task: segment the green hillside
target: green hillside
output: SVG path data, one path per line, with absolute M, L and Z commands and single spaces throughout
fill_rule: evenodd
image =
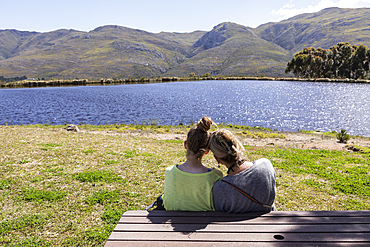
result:
M 289 59 L 287 51 L 280 47 L 264 40 L 255 35 L 251 29 L 234 23 L 222 23 L 206 34 L 192 46 L 192 56 L 183 63 L 170 71 L 171 74 L 188 75 L 189 71 L 198 74 L 210 73 L 212 75 L 256 75 L 260 74 L 271 75 L 283 75 L 284 70 L 286 63 Z
M 86 78 L 90 79 L 111 78 L 128 78 L 168 76 L 188 76 L 192 71 L 197 75 L 205 74 L 229 76 L 233 75 L 254 76 L 262 74 L 266 76 L 283 76 L 287 62 L 291 60 L 293 54 L 307 47 L 317 47 L 328 48 L 340 42 L 348 42 L 354 45 L 362 44 L 370 46 L 370 8 L 352 9 L 329 8 L 316 13 L 299 15 L 284 21 L 264 24 L 256 28 L 251 28 L 233 23 L 221 23 L 209 31 L 196 31 L 189 33 L 174 33 L 168 32 L 154 33 L 113 25 L 99 27 L 89 32 L 85 32 L 74 30 L 59 30 L 43 33 L 12 30 L 0 30 L 0 76 L 6 77 L 27 76 L 28 78 L 63 79 Z
M 6 59 L 11 57 L 18 52 L 19 49 L 18 49 L 21 44 L 28 39 L 36 35 L 38 33 L 34 32 L 25 32 L 14 30 L 3 30 L 5 31 L 0 31 L 0 60 Z
M 270 23 L 262 25 L 255 29 L 256 34 L 267 41 L 271 42 L 280 46 L 291 53 L 295 53 L 300 51 L 306 47 L 320 47 L 326 49 L 340 42 L 348 42 L 353 45 L 358 45 L 363 44 L 370 46 L 370 8 L 349 9 L 333 8 L 328 8 L 316 13 L 299 15 L 277 23 Z
M 196 42 L 205 34 L 208 33 L 205 31 L 196 31 L 189 33 L 185 33 L 167 32 L 163 32 L 159 33 L 159 37 L 160 36 L 171 41 L 177 42 L 177 43 L 185 45 L 189 47 L 190 47 Z
M 23 42 L 18 49 L 20 51 L 7 59 L 0 61 L 1 67 L 0 72 L 4 77 L 13 75 L 14 73 L 25 75 L 29 77 L 62 78 L 86 78 L 142 76 L 150 76 L 164 73 L 172 66 L 185 59 L 188 47 L 173 41 L 167 40 L 157 35 L 139 30 L 116 26 L 103 26 L 87 33 L 73 30 L 59 30 L 47 33 L 40 33 Z

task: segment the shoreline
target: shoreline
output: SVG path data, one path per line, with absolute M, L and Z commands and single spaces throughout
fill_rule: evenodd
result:
M 278 147 L 319 150 L 343 150 L 353 152 L 363 151 L 370 152 L 370 137 L 358 135 L 350 135 L 349 141 L 345 143 L 340 143 L 336 136 L 337 132 L 327 132 L 302 130 L 296 131 L 283 131 L 255 126 L 237 125 L 220 123 L 218 125 L 220 129 L 229 129 L 244 145 L 260 147 L 273 146 Z M 147 123 L 149 124 L 117 124 L 95 125 L 88 124 L 78 125 L 68 124 L 62 125 L 40 124 L 18 125 L 0 125 L 0 128 L 15 128 L 19 127 L 24 128 L 42 128 L 44 127 L 58 130 L 65 129 L 68 133 L 68 129 L 72 132 L 78 132 L 90 134 L 98 134 L 112 136 L 120 135 L 121 136 L 129 136 L 149 138 L 159 140 L 164 140 L 185 141 L 187 132 L 194 125 L 158 125 Z M 214 127 L 211 131 L 217 130 Z
M 136 123 L 132 123 L 128 124 L 120 123 L 92 124 L 85 123 L 81 124 L 74 124 L 70 123 L 62 124 L 51 124 L 47 123 L 33 124 L 12 124 L 11 122 L 7 122 L 4 124 L 0 124 L 0 127 L 43 127 L 60 128 L 64 128 L 70 125 L 76 126 L 81 129 L 92 129 L 96 131 L 101 130 L 124 132 L 133 131 L 131 130 L 140 131 L 147 131 L 156 133 L 158 128 L 161 135 L 164 128 L 166 133 L 170 129 L 174 130 L 182 128 L 186 128 L 190 129 L 193 123 L 182 124 L 174 125 L 162 125 L 154 121 L 150 122 L 148 119 L 147 123 L 144 122 L 140 124 Z M 302 129 L 294 130 L 283 130 L 267 128 L 259 126 L 253 126 L 234 124 L 230 124 L 222 122 L 218 124 L 219 128 L 226 128 L 238 131 L 250 132 L 269 133 L 275 133 L 276 135 L 283 134 L 281 135 L 287 134 L 296 135 L 303 134 L 316 135 L 335 138 L 335 137 L 338 132 L 334 131 L 306 130 Z M 350 134 L 351 139 L 361 138 L 366 139 L 370 142 L 370 136 Z
M 62 80 L 64 79 L 44 80 L 26 80 L 6 83 L 0 82 L 0 88 L 22 88 L 45 87 L 79 86 L 104 85 L 136 84 L 159 83 L 166 82 L 189 81 L 217 80 L 254 80 L 277 81 L 289 81 L 312 82 L 323 82 L 346 83 L 356 83 L 369 84 L 370 80 L 358 79 L 342 79 L 320 78 L 306 78 L 284 77 L 260 77 L 238 76 L 234 77 L 230 76 L 212 76 L 206 77 L 202 76 L 196 77 L 169 77 L 151 78 L 129 79 L 102 79 L 98 80 L 80 79 Z

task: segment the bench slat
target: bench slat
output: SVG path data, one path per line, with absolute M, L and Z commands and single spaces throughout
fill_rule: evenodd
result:
M 192 232 L 188 234 L 185 234 L 181 232 L 113 232 L 110 238 L 111 241 L 120 240 L 124 240 L 135 241 L 133 240 L 150 241 L 161 240 L 166 239 L 166 241 L 197 241 L 220 242 L 259 242 L 262 240 L 265 242 L 319 242 L 317 241 L 326 242 L 331 242 L 335 241 L 339 242 L 368 242 L 370 245 L 370 234 L 362 233 L 333 233 L 329 234 L 325 233 L 252 233 L 228 233 L 226 234 L 202 232 Z M 274 238 L 275 235 L 283 236 L 284 240 L 281 240 Z
M 119 232 L 166 232 L 170 231 L 187 232 L 193 229 L 198 229 L 197 232 L 217 232 L 221 233 L 238 232 L 267 232 L 271 233 L 278 232 L 282 233 L 283 232 L 312 232 L 310 233 L 319 232 L 323 232 L 327 233 L 336 232 L 357 232 L 370 233 L 370 224 L 336 224 L 324 225 L 326 224 L 318 225 L 255 225 L 252 227 L 249 225 L 233 225 L 231 228 L 230 225 L 213 224 L 209 224 L 205 227 L 201 224 L 118 224 L 114 230 L 114 231 Z
M 253 244 L 249 244 L 245 242 L 239 242 L 229 243 L 225 244 L 225 242 L 211 242 L 178 241 L 126 241 L 122 242 L 112 241 L 108 241 L 104 247 L 110 247 L 133 246 L 137 247 L 158 246 L 175 246 L 194 247 L 192 246 L 201 247 L 210 247 L 208 246 L 217 247 L 223 247 L 227 246 L 238 247 L 243 247 L 247 246 L 260 247 L 272 246 L 277 247 L 329 247 L 338 246 L 345 247 L 349 246 L 354 247 L 352 246 L 363 247 L 368 247 L 370 243 L 357 243 L 354 246 L 353 242 L 346 243 L 340 242 L 332 242 L 328 243 L 318 242 L 302 243 L 298 242 L 275 242 L 271 243 L 267 242 L 253 242 Z
M 127 211 L 122 215 L 127 216 L 136 216 L 140 217 L 153 216 L 167 216 L 165 217 L 174 216 L 199 217 L 202 216 L 222 217 L 235 218 L 239 218 L 243 216 L 269 217 L 279 217 L 283 216 L 288 217 L 331 217 L 329 216 L 345 217 L 356 216 L 354 217 L 363 216 L 370 217 L 370 210 L 366 210 L 358 211 L 354 210 L 342 211 L 273 211 L 269 213 L 254 212 L 235 214 L 231 213 L 212 211 L 214 212 L 200 212 L 178 211 L 173 211 L 155 210 L 151 211 L 137 210 L 133 210 L 131 211 Z
M 238 218 L 229 218 L 207 217 L 208 216 L 200 217 L 147 217 L 129 217 L 125 216 L 120 219 L 118 224 L 137 223 L 153 223 L 162 224 L 166 223 L 179 224 L 190 224 L 194 223 L 201 224 L 228 224 L 232 225 L 237 224 L 273 224 L 277 225 L 286 224 L 370 224 L 370 217 L 314 217 L 273 217 L 275 218 L 268 217 L 264 217 L 248 218 L 244 217 Z

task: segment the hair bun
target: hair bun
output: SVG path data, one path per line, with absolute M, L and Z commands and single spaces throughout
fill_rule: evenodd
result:
M 213 122 L 211 119 L 211 118 L 204 116 L 201 120 L 197 122 L 197 126 L 200 130 L 205 132 L 209 131 Z

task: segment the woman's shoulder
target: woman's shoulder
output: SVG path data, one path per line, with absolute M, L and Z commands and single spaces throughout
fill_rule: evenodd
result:
M 165 169 L 165 171 L 166 173 L 171 172 L 176 172 L 174 171 L 178 170 L 177 165 L 172 165 L 174 166 L 170 166 Z
M 231 176 L 225 176 L 223 179 L 226 181 L 233 183 L 246 182 L 248 183 L 260 179 L 264 180 L 267 177 L 275 176 L 275 171 L 270 160 L 269 160 L 265 158 L 261 158 L 253 162 L 253 165 L 247 169 L 235 175 Z
M 270 160 L 266 158 L 262 158 L 260 159 L 259 159 L 253 162 L 253 166 L 250 166 L 254 169 L 272 170 L 274 170 L 273 166 Z
M 169 167 L 168 166 L 165 170 L 165 173 L 168 174 L 177 174 L 183 176 L 194 176 L 198 177 L 199 176 L 207 176 L 212 177 L 216 175 L 216 176 L 221 178 L 223 177 L 223 173 L 220 170 L 216 169 L 209 168 L 209 170 L 208 172 L 198 173 L 191 173 L 180 170 L 177 166 L 178 165 L 174 165 Z
M 271 161 L 269 159 L 265 158 L 260 158 L 262 159 L 259 159 L 253 162 L 255 164 L 266 164 L 264 165 L 268 164 L 266 165 L 272 165 Z
M 219 170 L 215 168 L 210 172 L 216 173 L 215 174 L 222 178 L 223 176 L 223 175 L 222 171 Z
M 253 162 L 253 165 L 249 168 L 234 176 L 230 176 L 230 180 L 234 182 L 239 181 L 243 181 L 248 183 L 252 181 L 258 181 L 260 182 L 274 180 L 276 175 L 275 176 L 275 171 L 272 165 L 271 161 L 265 158 L 261 158 Z

